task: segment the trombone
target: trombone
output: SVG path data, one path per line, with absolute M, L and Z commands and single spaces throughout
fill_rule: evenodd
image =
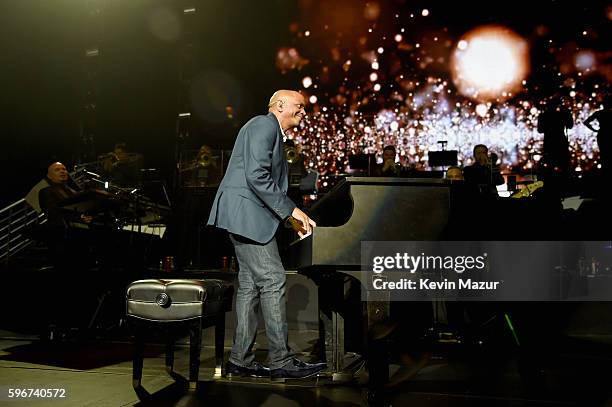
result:
M 180 169 L 181 172 L 186 171 L 194 170 L 200 168 L 206 168 L 210 167 L 214 163 L 213 159 L 216 158 L 206 151 L 198 153 L 195 159 L 186 163 L 184 167 Z
M 293 164 L 299 161 L 300 158 L 297 149 L 294 147 L 286 147 L 285 150 L 285 157 L 287 161 L 289 164 Z

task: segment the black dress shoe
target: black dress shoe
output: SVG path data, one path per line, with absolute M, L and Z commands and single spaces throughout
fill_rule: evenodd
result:
M 294 379 L 305 378 L 313 376 L 325 369 L 327 367 L 326 363 L 316 363 L 312 364 L 304 362 L 294 357 L 288 364 L 280 368 L 270 370 L 270 376 L 272 381 L 283 381 L 286 379 Z
M 270 374 L 270 369 L 262 365 L 257 362 L 253 362 L 249 367 L 238 366 L 230 361 L 228 361 L 226 365 L 225 372 L 227 377 L 241 377 L 245 376 L 254 377 L 268 377 Z

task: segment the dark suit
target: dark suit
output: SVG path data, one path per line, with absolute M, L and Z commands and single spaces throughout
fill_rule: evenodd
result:
M 80 221 L 80 215 L 76 215 L 67 211 L 63 211 L 59 206 L 61 202 L 77 194 L 77 192 L 66 184 L 62 183 L 53 183 L 49 181 L 50 185 L 40 190 L 38 197 L 41 210 L 47 215 L 48 221 L 48 226 L 60 227 L 65 227 L 69 221 Z
M 290 215 L 296 206 L 287 196 L 288 182 L 288 169 L 284 154 L 281 130 L 277 118 L 270 112 L 267 116 L 256 116 L 244 125 L 238 134 L 227 170 L 218 190 L 209 216 L 208 225 L 213 225 L 226 230 L 233 234 L 239 235 L 260 243 L 267 243 L 273 238 L 279 223 Z
M 257 308 L 261 305 L 269 346 L 270 369 L 280 368 L 289 363 L 293 357 L 288 345 L 286 315 L 285 282 L 286 278 L 274 236 L 280 222 L 287 218 L 296 206 L 287 196 L 288 182 L 288 170 L 283 148 L 282 133 L 277 119 L 273 113 L 263 116 L 257 116 L 244 125 L 239 132 L 226 173 L 218 189 L 207 224 L 227 230 L 235 249 L 240 269 L 238 274 L 239 286 L 236 297 L 236 329 L 230 360 L 235 365 L 245 367 L 253 366 L 254 356 L 252 349 L 257 331 Z

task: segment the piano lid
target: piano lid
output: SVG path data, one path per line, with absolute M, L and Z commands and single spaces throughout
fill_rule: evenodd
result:
M 316 221 L 318 226 L 339 226 L 344 224 L 349 220 L 352 215 L 354 203 L 350 191 L 352 185 L 391 186 L 404 186 L 408 185 L 429 186 L 448 186 L 453 182 L 445 179 L 433 178 L 401 178 L 379 177 L 347 177 L 341 181 L 325 195 L 320 199 L 307 211 L 310 217 Z
M 334 265 L 352 267 L 358 267 L 360 263 L 361 241 L 423 240 L 438 240 L 444 233 L 448 223 L 450 208 L 450 181 L 442 179 L 381 178 L 349 177 L 342 181 L 315 205 L 311 208 L 310 215 L 318 223 L 310 237 L 294 243 L 291 248 L 293 260 L 289 260 L 290 264 L 298 268 L 316 265 Z

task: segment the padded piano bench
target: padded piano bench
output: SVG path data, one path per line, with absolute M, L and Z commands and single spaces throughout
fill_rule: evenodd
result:
M 216 360 L 215 377 L 221 377 L 223 365 L 225 322 L 225 313 L 231 310 L 234 287 L 230 282 L 214 279 L 195 280 L 173 279 L 149 279 L 132 282 L 127 288 L 126 301 L 126 313 L 133 328 L 134 338 L 133 385 L 136 390 L 141 386 L 145 340 L 154 328 L 164 332 L 166 347 L 166 370 L 173 374 L 175 338 L 188 330 L 190 339 L 189 388 L 195 389 L 198 379 L 200 360 L 202 329 L 215 326 L 215 356 Z

